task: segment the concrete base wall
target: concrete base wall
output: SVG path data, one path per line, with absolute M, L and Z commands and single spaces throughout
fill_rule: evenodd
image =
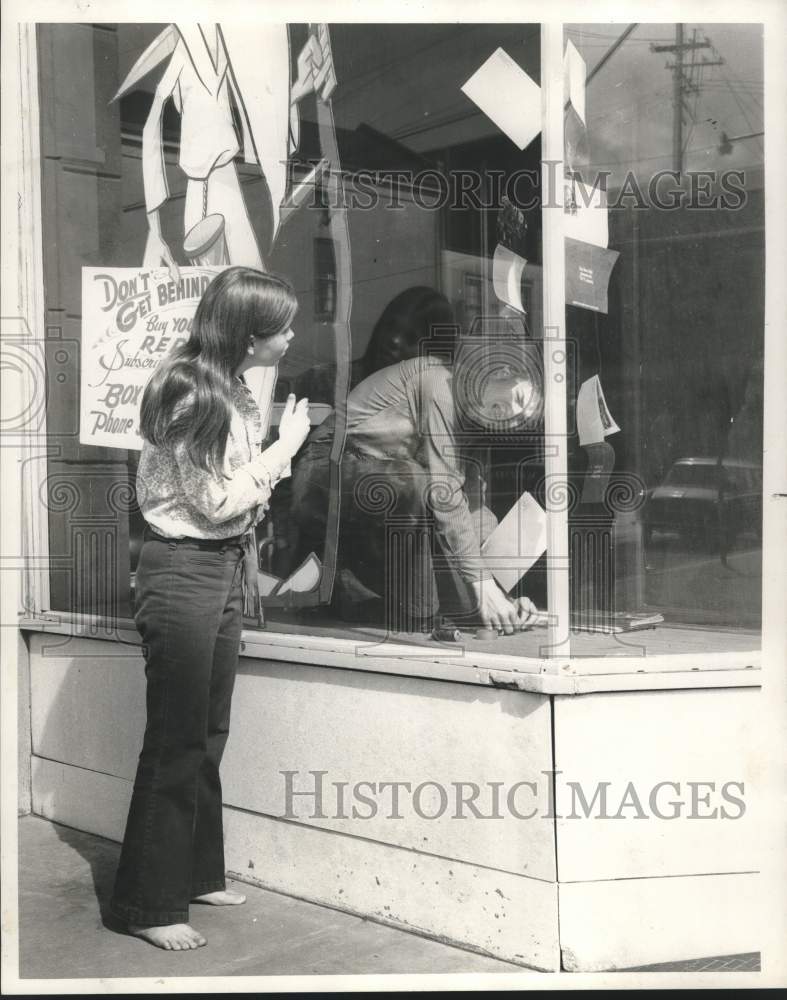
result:
M 749 803 L 761 764 L 753 738 L 760 705 L 758 689 L 639 691 L 556 697 L 452 682 L 244 658 L 237 678 L 230 738 L 224 764 L 226 860 L 234 877 L 539 969 L 563 968 L 587 972 L 759 949 L 759 859 Z M 30 640 L 30 664 L 33 812 L 117 840 L 121 840 L 144 723 L 144 672 L 139 648 L 111 642 L 36 635 Z M 580 787 L 589 802 L 602 782 L 607 785 L 606 818 L 600 818 L 598 798 L 588 818 L 578 814 L 572 787 Z M 656 798 L 661 811 L 682 800 L 681 814 L 673 820 L 654 815 L 650 791 L 660 782 L 678 782 Z M 456 787 L 479 786 L 478 814 L 457 805 Z M 742 782 L 743 811 L 721 793 L 722 785 Z M 500 816 L 490 819 L 490 786 L 502 784 Z M 410 782 L 400 790 L 398 819 L 386 782 Z M 505 792 L 519 783 L 515 806 L 535 818 L 516 817 Z M 547 804 L 553 766 L 557 771 L 554 813 Z M 287 801 L 283 771 L 293 772 L 293 800 Z M 625 790 L 630 785 L 647 815 L 642 817 Z M 691 782 L 710 783 L 695 796 Z M 720 807 L 738 818 L 720 818 Z
M 758 688 L 609 692 L 577 697 L 556 697 L 554 708 L 556 791 L 560 932 L 563 967 L 571 971 L 599 971 L 716 955 L 756 952 L 761 948 L 758 831 L 753 799 L 762 765 L 756 739 L 762 697 Z
M 761 908 L 761 882 L 758 873 L 746 873 L 665 878 L 627 879 L 611 881 L 559 884 L 561 955 L 563 968 L 568 971 L 587 972 L 605 971 L 712 956 L 758 952 L 762 946 L 761 921 L 757 918 Z
M 225 802 L 227 866 L 236 877 L 540 969 L 557 970 L 559 961 L 554 824 L 549 818 L 520 821 L 502 805 L 496 818 L 477 819 L 468 805 L 457 805 L 457 785 L 471 798 L 473 783 L 481 789 L 475 808 L 492 818 L 488 782 L 500 782 L 506 788 L 551 769 L 551 708 L 548 696 L 453 683 L 296 664 L 243 659 L 236 682 L 230 738 L 222 769 Z M 42 816 L 117 840 L 121 839 L 144 725 L 144 673 L 140 649 L 107 642 L 38 635 L 31 639 L 32 719 L 34 811 Z M 385 782 L 403 782 L 397 810 Z M 282 771 L 292 771 L 294 795 L 288 804 Z M 316 809 L 316 781 L 322 790 L 322 809 Z M 547 813 L 545 797 L 537 812 Z

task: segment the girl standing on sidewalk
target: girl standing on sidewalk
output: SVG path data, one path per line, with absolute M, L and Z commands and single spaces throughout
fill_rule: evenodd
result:
M 274 366 L 288 349 L 297 302 L 290 286 L 276 277 L 245 267 L 232 267 L 220 273 L 207 288 L 196 311 L 189 340 L 158 366 L 143 395 L 140 428 L 144 441 L 137 478 L 138 501 L 147 524 L 136 576 L 136 623 L 143 640 L 147 682 L 147 721 L 111 905 L 113 914 L 124 921 L 128 931 L 161 948 L 184 951 L 207 943 L 188 923 L 190 901 L 222 906 L 243 903 L 246 897 L 225 889 L 221 790 L 219 766 L 228 734 L 231 699 L 241 639 L 244 536 L 262 517 L 275 484 L 289 473 L 289 463 L 309 432 L 308 401 L 289 398 L 280 423 L 278 441 L 261 453 L 262 421 L 258 407 L 243 380 L 243 372 L 254 365 Z

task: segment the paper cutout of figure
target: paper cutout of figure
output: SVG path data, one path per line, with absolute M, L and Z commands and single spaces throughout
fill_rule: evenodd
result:
M 565 242 L 565 287 L 567 304 L 604 313 L 608 312 L 608 284 L 613 267 L 619 256 L 618 252 L 566 237 Z
M 576 418 L 580 445 L 585 446 L 602 442 L 606 436 L 619 432 L 620 429 L 613 419 L 608 409 L 598 375 L 594 375 L 581 384 L 577 397 L 576 408 Z
M 460 89 L 521 150 L 525 149 L 541 130 L 541 89 L 534 81 L 505 50 L 499 47 L 466 82 Z
M 298 57 L 298 78 L 291 86 L 289 37 L 286 24 L 230 24 L 169 24 L 133 65 L 113 100 L 118 100 L 163 60 L 170 58 L 154 93 L 152 105 L 143 130 L 142 155 L 145 198 L 149 229 L 142 265 L 156 268 L 163 262 L 177 281 L 178 265 L 160 230 L 159 208 L 169 197 L 162 141 L 163 112 L 167 100 L 172 98 L 181 117 L 180 166 L 187 178 L 184 212 L 184 248 L 192 263 L 238 264 L 266 270 L 247 210 L 234 161 L 241 149 L 232 116 L 231 96 L 240 112 L 244 161 L 259 164 L 270 192 L 273 224 L 269 245 L 273 245 L 279 226 L 279 211 L 286 185 L 288 156 L 299 144 L 298 100 L 320 87 L 325 98 L 336 84 L 326 26 L 320 26 L 319 41 L 312 35 Z M 276 368 L 251 369 L 246 380 L 261 408 L 265 434 L 270 420 Z
M 290 53 L 287 25 L 255 24 L 252 40 L 248 24 L 170 24 L 138 59 L 115 96 L 116 101 L 165 58 L 170 58 L 159 82 L 143 132 L 143 176 L 149 227 L 143 265 L 158 266 L 162 261 L 176 273 L 177 265 L 161 234 L 158 209 L 169 196 L 161 134 L 164 105 L 171 96 L 181 116 L 180 166 L 188 178 L 184 212 L 184 235 L 209 214 L 223 217 L 224 260 L 216 262 L 265 268 L 248 215 L 233 160 L 241 150 L 232 117 L 230 99 L 231 95 L 241 113 L 245 162 L 260 164 L 271 196 L 273 221 L 272 243 L 279 225 L 279 206 L 285 192 L 288 154 L 297 147 L 299 135 L 297 102 L 313 89 L 335 85 L 329 44 L 324 50 L 312 36 L 298 57 L 298 80 L 290 85 Z

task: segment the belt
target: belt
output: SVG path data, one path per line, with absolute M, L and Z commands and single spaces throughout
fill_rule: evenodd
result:
M 148 525 L 145 529 L 143 539 L 149 539 L 174 545 L 181 544 L 193 545 L 206 550 L 217 550 L 233 546 L 243 546 L 244 535 L 235 535 L 219 539 L 200 538 L 187 536 L 179 537 L 168 537 L 161 534 Z

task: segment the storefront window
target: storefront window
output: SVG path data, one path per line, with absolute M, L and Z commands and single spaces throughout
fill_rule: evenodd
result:
M 569 463 L 577 488 L 571 515 L 573 621 L 602 624 L 612 616 L 661 616 L 666 622 L 759 628 L 761 579 L 764 272 L 762 29 L 759 25 L 652 24 L 635 26 L 569 25 L 564 35 L 577 89 L 566 106 L 567 331 L 577 347 L 579 394 L 570 404 L 576 432 Z M 602 556 L 609 561 L 609 574 L 594 574 L 592 562 Z M 585 278 L 604 284 L 611 267 L 605 299 Z M 586 208 L 594 184 L 600 191 Z M 599 298 L 588 302 L 585 286 Z
M 52 608 L 63 612 L 130 616 L 143 520 L 133 498 L 137 449 L 95 445 L 79 426 L 81 363 L 97 330 L 84 328 L 82 269 L 163 269 L 246 263 L 281 274 L 293 284 L 299 301 L 293 346 L 279 366 L 269 425 L 272 437 L 287 393 L 309 397 L 312 433 L 274 499 L 257 536 L 267 629 L 356 634 L 393 632 L 413 642 L 427 643 L 433 626 L 474 628 L 473 583 L 482 579 L 513 601 L 527 597 L 550 614 L 569 614 L 573 631 L 608 633 L 637 624 L 759 627 L 762 414 L 763 274 L 761 39 L 755 26 L 568 26 L 565 31 L 565 344 L 561 356 L 569 433 L 563 490 L 548 482 L 545 416 L 551 388 L 544 369 L 551 330 L 545 325 L 544 180 L 539 25 L 363 24 L 264 26 L 265 68 L 249 62 L 254 46 L 232 26 L 74 25 L 39 26 L 46 296 L 50 369 L 48 420 L 53 441 L 48 478 Z M 547 539 L 558 492 L 568 507 L 569 608 L 550 608 Z M 499 652 L 546 655 L 541 638 L 525 632 Z M 300 87 L 311 58 L 328 62 L 316 88 Z M 681 87 L 680 127 L 672 105 Z M 259 94 L 276 92 L 272 111 Z

